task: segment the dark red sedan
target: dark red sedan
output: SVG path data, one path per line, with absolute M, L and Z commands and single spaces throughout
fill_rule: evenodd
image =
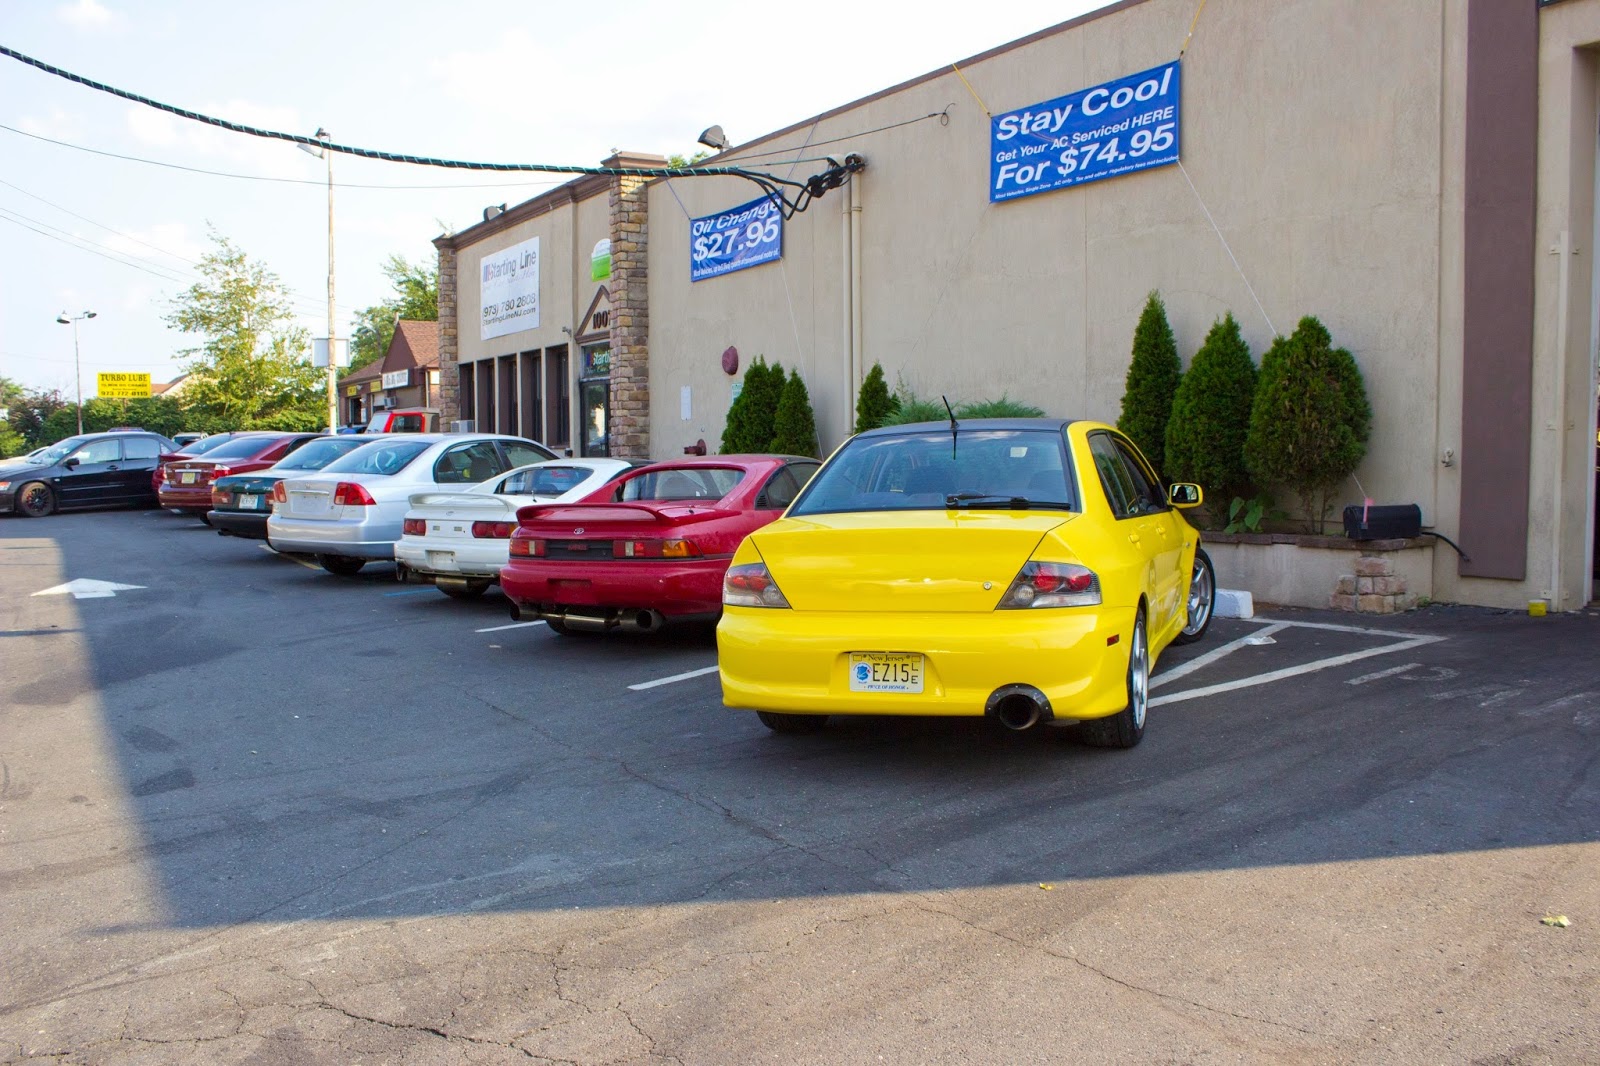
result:
M 239 433 L 201 455 L 192 457 L 185 456 L 162 465 L 158 493 L 160 505 L 172 511 L 195 515 L 207 523 L 206 514 L 212 507 L 212 484 L 217 478 L 264 469 L 271 466 L 300 446 L 322 435 L 317 433 L 261 432 Z
M 172 452 L 165 452 L 159 457 L 159 461 L 151 476 L 151 492 L 158 495 L 164 479 L 164 471 L 167 464 L 199 456 L 219 446 L 238 434 L 235 430 L 208 435 L 184 445 Z
M 533 505 L 519 509 L 507 566 L 501 572 L 501 585 L 518 620 L 544 619 L 557 634 L 618 630 L 651 631 L 672 620 L 715 620 L 721 609 L 723 578 L 733 554 L 745 536 L 779 517 L 820 465 L 816 459 L 770 455 L 729 455 L 668 461 L 638 468 L 578 503 Z

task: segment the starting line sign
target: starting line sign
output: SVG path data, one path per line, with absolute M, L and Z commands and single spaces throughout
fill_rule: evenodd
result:
M 152 395 L 151 373 L 106 373 L 102 372 L 97 374 L 97 395 L 102 398 L 146 398 Z

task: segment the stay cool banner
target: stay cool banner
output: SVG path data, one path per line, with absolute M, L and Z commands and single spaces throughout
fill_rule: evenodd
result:
M 990 202 L 1003 201 L 1177 162 L 1179 158 L 1180 108 L 1180 64 L 1174 62 L 1023 109 L 993 116 L 991 128 Z
M 691 220 L 690 265 L 690 281 L 699 281 L 775 260 L 782 257 L 782 213 L 772 199 L 763 197 L 716 214 Z

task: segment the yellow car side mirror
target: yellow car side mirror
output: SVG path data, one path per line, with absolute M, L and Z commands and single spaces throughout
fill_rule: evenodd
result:
M 1182 509 L 1192 508 L 1201 504 L 1203 500 L 1203 492 L 1199 484 L 1189 483 L 1174 483 L 1169 490 L 1169 502 L 1175 507 Z

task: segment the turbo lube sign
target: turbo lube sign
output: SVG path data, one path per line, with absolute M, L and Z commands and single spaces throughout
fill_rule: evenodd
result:
M 1003 201 L 1174 163 L 1179 160 L 1181 79 L 1179 62 L 1174 62 L 1018 110 L 992 117 L 990 202 Z
M 715 214 L 691 219 L 690 250 L 691 255 L 690 274 L 692 283 L 775 260 L 782 257 L 783 221 L 781 211 L 772 198 L 764 197 Z

